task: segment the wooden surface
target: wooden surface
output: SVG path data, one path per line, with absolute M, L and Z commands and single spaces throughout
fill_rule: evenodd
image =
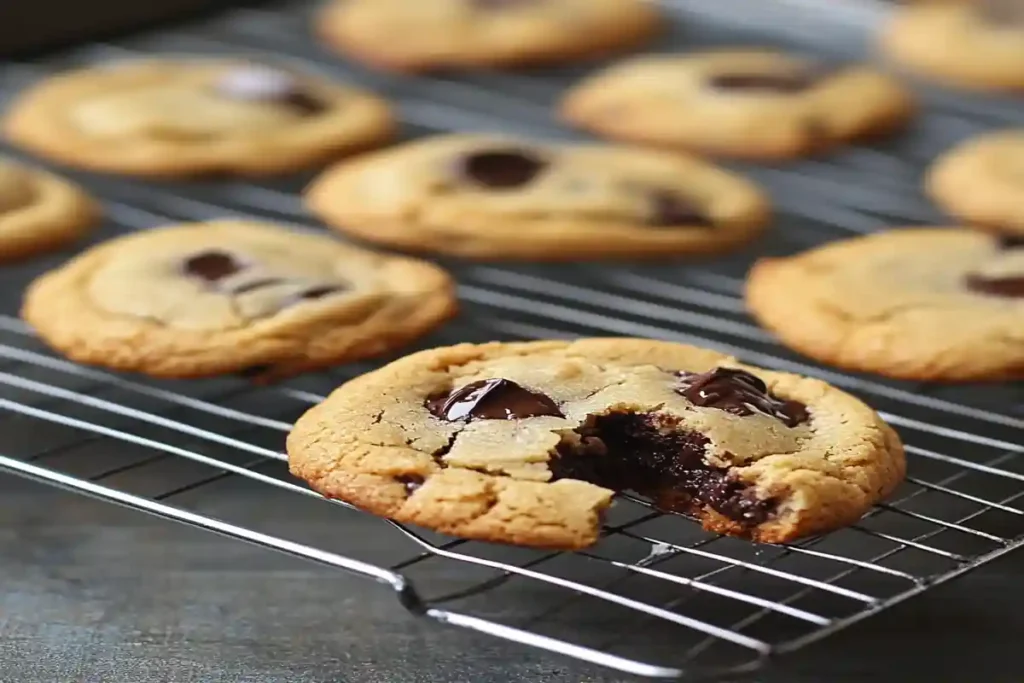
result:
M 0 474 L 0 660 L 0 681 L 24 683 L 125 683 L 221 681 L 244 682 L 374 683 L 528 681 L 567 683 L 624 681 L 625 677 L 559 657 L 420 621 L 406 614 L 388 591 L 371 583 L 253 547 Z M 936 682 L 1019 683 L 1022 677 L 1019 640 L 1024 628 L 1020 579 L 1024 574 L 1024 552 L 824 642 L 758 679 L 764 681 L 873 681 L 877 683 Z M 345 531 L 349 538 L 371 545 L 381 538 L 379 522 L 368 518 Z M 266 507 L 265 514 L 280 530 L 305 522 L 285 509 Z M 253 504 L 240 492 L 217 499 L 218 512 Z M 339 528 L 321 528 L 310 532 L 337 536 Z

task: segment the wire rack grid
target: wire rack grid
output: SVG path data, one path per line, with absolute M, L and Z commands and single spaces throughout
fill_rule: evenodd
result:
M 740 675 L 1024 545 L 1024 396 L 1019 385 L 943 388 L 837 373 L 788 353 L 745 317 L 740 295 L 744 270 L 759 253 L 784 253 L 893 224 L 942 221 L 917 190 L 920 170 L 936 153 L 963 137 L 1019 119 L 1012 101 L 963 97 L 924 88 L 927 116 L 899 140 L 781 168 L 740 167 L 770 189 L 781 210 L 772 237 L 742 254 L 711 263 L 557 266 L 448 264 L 458 278 L 466 311 L 459 321 L 422 342 L 424 347 L 463 341 L 625 335 L 687 341 L 731 352 L 752 363 L 821 377 L 869 400 L 908 442 L 910 476 L 900 492 L 849 529 L 791 544 L 759 546 L 706 533 L 682 516 L 661 513 L 637 497 L 619 495 L 597 546 L 583 553 L 548 553 L 452 539 L 368 517 L 341 503 L 324 500 L 288 476 L 281 447 L 292 421 L 337 384 L 375 366 L 363 362 L 270 387 L 256 387 L 239 378 L 164 383 L 82 367 L 52 355 L 15 316 L 18 294 L 41 269 L 60 263 L 62 255 L 0 272 L 9 315 L 0 315 L 0 401 L 4 434 L 0 465 L 3 470 L 374 579 L 392 589 L 413 614 L 643 676 L 668 679 Z M 187 27 L 92 45 L 40 60 L 10 64 L 0 75 L 0 98 L 62 68 L 154 53 L 243 54 L 304 67 L 372 86 L 398 102 L 408 136 L 440 131 L 497 129 L 534 136 L 572 138 L 550 115 L 551 102 L 582 70 L 409 78 L 374 74 L 330 55 L 306 39 L 311 6 L 301 1 L 272 9 L 243 9 Z M 663 5 L 680 26 L 665 39 L 668 48 L 729 44 L 771 44 L 837 58 L 857 57 L 888 9 L 872 2 L 835 2 L 827 14 L 808 1 L 676 0 Z M 309 175 L 257 184 L 226 180 L 153 184 L 66 171 L 104 199 L 110 219 L 97 239 L 180 220 L 254 216 L 311 226 L 295 194 Z M 285 496 L 298 519 L 329 520 L 346 538 L 303 538 L 302 523 L 282 524 L 263 513 L 265 500 Z M 360 543 L 389 523 L 396 535 L 383 544 Z

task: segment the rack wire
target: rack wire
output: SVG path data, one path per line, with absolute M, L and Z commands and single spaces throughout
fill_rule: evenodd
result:
M 15 316 L 16 296 L 4 301 L 10 315 L 0 315 L 0 469 L 369 578 L 389 587 L 412 614 L 647 677 L 669 679 L 740 674 L 834 633 L 1024 545 L 1024 397 L 1020 385 L 945 388 L 839 373 L 788 353 L 745 317 L 740 294 L 744 270 L 758 253 L 785 253 L 892 224 L 942 221 L 918 191 L 920 170 L 936 153 L 965 136 L 1020 119 L 1015 101 L 962 96 L 921 88 L 929 112 L 914 130 L 895 141 L 781 168 L 739 167 L 770 188 L 781 210 L 772 237 L 744 253 L 712 263 L 556 266 L 448 264 L 457 275 L 466 312 L 458 322 L 422 342 L 424 347 L 461 341 L 627 335 L 686 341 L 731 352 L 752 363 L 817 376 L 861 395 L 900 431 L 908 445 L 910 477 L 895 497 L 846 530 L 790 544 L 758 545 L 708 534 L 683 516 L 661 513 L 638 497 L 619 495 L 597 546 L 582 553 L 547 553 L 448 538 L 369 517 L 339 502 L 326 501 L 288 476 L 281 444 L 293 420 L 334 386 L 375 366 L 363 362 L 264 388 L 237 378 L 184 382 L 158 381 L 83 367 L 50 354 Z M 374 74 L 331 55 L 306 39 L 311 4 L 295 2 L 269 9 L 239 10 L 189 26 L 81 48 L 38 61 L 9 64 L 0 74 L 0 96 L 6 101 L 21 87 L 62 68 L 154 53 L 240 54 L 289 63 L 368 85 L 398 101 L 408 136 L 451 130 L 500 130 L 536 136 L 575 137 L 551 119 L 551 102 L 582 69 L 409 78 Z M 841 59 L 862 55 L 871 32 L 888 10 L 880 3 L 835 1 L 826 12 L 807 0 L 665 1 L 664 6 L 681 26 L 665 39 L 669 48 L 742 43 L 772 44 Z M 170 222 L 237 215 L 313 226 L 295 195 L 309 175 L 257 184 L 228 180 L 155 184 L 68 172 L 104 199 L 110 219 L 97 239 Z M 306 540 L 300 524 L 281 524 L 262 513 L 271 496 L 285 496 L 295 513 L 333 521 L 345 534 Z M 0 291 L 18 293 L 34 275 L 64 258 L 57 256 L 0 271 Z M 376 537 L 382 524 L 395 528 L 394 542 L 370 547 L 357 541 L 363 528 Z M 528 616 L 507 607 L 537 605 Z M 247 505 L 220 506 L 229 497 Z

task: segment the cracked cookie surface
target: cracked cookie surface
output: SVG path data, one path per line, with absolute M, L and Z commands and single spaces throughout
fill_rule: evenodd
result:
M 416 353 L 347 383 L 299 419 L 288 438 L 289 469 L 325 496 L 341 499 L 376 514 L 462 537 L 543 547 L 580 548 L 596 542 L 603 512 L 617 490 L 633 490 L 653 500 L 660 508 L 693 514 L 709 530 L 776 543 L 849 525 L 898 485 L 905 473 L 903 450 L 897 435 L 861 401 L 818 380 L 744 366 L 723 354 L 679 344 L 635 339 L 590 339 L 568 342 L 468 344 Z
M 99 205 L 75 185 L 50 173 L 0 157 L 0 261 L 14 260 L 60 247 L 81 238 L 96 222 L 100 213 Z
M 751 181 L 689 156 L 607 145 L 561 144 L 494 135 L 450 135 L 433 137 L 363 156 L 328 169 L 305 193 L 308 206 L 333 227 L 366 240 L 413 250 L 498 259 L 568 260 L 592 257 L 665 257 L 679 254 L 723 251 L 749 241 L 763 230 L 770 211 L 767 197 Z
M 1024 130 L 1006 130 L 987 134 L 967 140 L 944 154 L 933 164 L 926 177 L 926 189 L 933 200 L 947 212 L 971 225 L 990 232 L 1024 237 L 1024 161 Z
M 1012 91 L 1024 88 L 1024 6 L 1016 0 L 973 0 L 969 2 L 922 2 L 899 8 L 881 36 L 880 47 L 892 61 L 909 70 L 936 81 L 962 88 L 993 91 Z
M 725 156 L 761 159 L 794 157 L 822 151 L 844 142 L 892 130 L 906 122 L 915 110 L 910 95 L 897 81 L 869 67 L 855 64 L 832 66 L 813 62 L 799 56 L 767 50 L 719 50 L 687 55 L 656 55 L 629 59 L 583 80 L 569 91 L 560 104 L 561 115 L 568 122 L 606 138 L 658 146 L 668 146 Z
M 749 311 L 786 345 L 813 358 L 838 367 L 904 379 L 962 381 L 1024 378 L 1024 240 L 1000 239 L 979 232 L 947 228 L 907 228 L 836 242 L 790 257 L 759 260 L 747 278 L 746 297 Z
M 260 379 L 272 379 L 319 367 L 380 354 L 412 340 L 437 326 L 456 311 L 452 282 L 444 271 L 426 262 L 376 254 L 349 246 L 323 235 L 252 222 L 216 221 L 159 228 L 115 239 L 95 247 L 30 284 L 21 313 L 47 343 L 75 361 L 167 377 L 193 377 L 242 372 Z
M 326 42 L 344 54 L 380 68 L 402 71 L 421 71 L 462 67 L 494 67 L 547 64 L 594 58 L 638 45 L 653 36 L 661 22 L 653 4 L 644 0 L 432 0 L 420 2 L 401 0 L 332 0 L 320 15 L 316 31 Z
M 61 74 L 44 81 L 19 96 L 3 121 L 5 133 L 13 143 L 60 162 L 93 170 L 147 176 L 176 176 L 215 173 L 254 175 L 285 172 L 310 166 L 386 141 L 392 135 L 393 123 L 390 107 L 378 97 L 356 88 L 269 65 L 235 60 L 162 59 L 112 64 Z

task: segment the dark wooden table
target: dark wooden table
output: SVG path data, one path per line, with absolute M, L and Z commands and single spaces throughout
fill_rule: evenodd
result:
M 7 683 L 188 683 L 202 681 L 324 683 L 373 683 L 529 681 L 568 683 L 624 681 L 625 677 L 566 659 L 416 620 L 403 610 L 388 591 L 360 579 L 13 477 L 0 474 L 0 681 Z M 758 680 L 899 683 L 922 681 L 949 683 L 1021 683 L 1023 671 L 1019 635 L 1024 632 L 1024 553 L 1019 553 L 793 657 Z M 364 544 L 383 537 L 372 532 L 378 521 L 366 518 L 366 533 L 351 533 Z M 305 522 L 271 509 L 268 516 L 279 513 L 282 527 Z M 251 505 L 252 501 L 228 499 L 222 505 Z

